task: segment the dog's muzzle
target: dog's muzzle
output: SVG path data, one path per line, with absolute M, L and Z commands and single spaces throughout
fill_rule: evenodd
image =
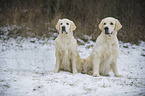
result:
M 62 26 L 62 35 L 64 31 L 65 33 L 66 31 L 66 35 L 67 34 L 65 26 Z
M 111 32 L 110 34 L 109 29 L 110 28 L 106 27 L 104 29 L 106 35 L 112 34 L 114 32 Z
M 107 27 L 105 27 L 104 30 L 106 35 L 111 34 L 109 32 L 109 28 Z

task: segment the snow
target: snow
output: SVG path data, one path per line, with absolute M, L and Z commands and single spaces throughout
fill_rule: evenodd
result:
M 77 73 L 79 74 L 73 74 L 69 72 L 61 71 L 58 73 L 52 73 L 55 66 L 55 49 L 54 40 L 42 39 L 32 38 L 22 39 L 21 37 L 16 39 L 11 39 L 11 38 L 7 41 L 0 40 L 0 96 L 117 96 L 139 96 L 137 95 L 144 96 L 145 94 L 145 58 L 144 53 L 145 55 L 145 42 L 141 42 L 141 44 L 137 45 L 132 44 L 128 43 L 124 43 L 120 42 L 120 54 L 118 59 L 117 66 L 119 73 L 123 75 L 123 77 L 115 77 L 112 71 L 109 77 L 103 76 L 95 77 L 85 74 Z M 78 45 L 78 51 L 82 58 L 89 56 L 92 50 L 92 46 L 94 45 L 94 42 L 90 41 L 84 45 Z

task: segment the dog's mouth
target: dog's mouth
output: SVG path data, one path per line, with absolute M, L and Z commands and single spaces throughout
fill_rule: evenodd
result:
M 110 34 L 109 29 L 110 28 L 106 27 L 104 29 L 106 35 L 112 34 L 113 32 L 113 30 Z
M 111 33 L 109 31 L 105 31 L 105 33 L 106 35 L 113 34 L 113 30 Z
M 111 34 L 107 31 L 105 31 L 105 34 L 107 35 Z
M 62 35 L 64 32 L 67 34 L 69 33 L 65 31 L 62 31 Z

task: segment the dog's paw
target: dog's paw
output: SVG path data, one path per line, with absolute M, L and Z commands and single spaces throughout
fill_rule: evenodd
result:
M 56 73 L 60 72 L 57 70 L 52 71 L 55 73 Z
M 88 74 L 91 75 L 93 74 L 93 71 L 89 71 Z
M 104 74 L 106 75 L 101 75 L 104 76 L 109 77 L 111 75 L 108 74 Z
M 124 77 L 122 75 L 118 74 L 114 75 L 117 77 Z
M 73 69 L 73 74 L 77 74 L 78 73 L 75 69 L 75 72 Z
M 106 76 L 111 76 L 108 74 L 101 74 L 99 75 Z
M 99 73 L 94 73 L 93 76 L 95 77 L 99 77 L 100 76 Z

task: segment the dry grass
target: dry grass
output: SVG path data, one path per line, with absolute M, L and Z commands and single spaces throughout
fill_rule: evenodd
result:
M 77 29 L 74 34 L 77 38 L 84 38 L 84 35 L 87 35 L 92 36 L 92 40 L 95 40 L 100 33 L 98 26 L 101 20 L 102 19 L 108 16 L 111 16 L 116 18 L 119 19 L 123 27 L 119 32 L 118 34 L 119 40 L 126 42 L 137 43 L 141 40 L 145 41 L 145 37 L 144 18 L 144 0 L 90 0 L 40 0 L 14 0 L 16 1 L 10 0 L 1 0 L 0 7 L 0 24 L 1 26 L 10 25 L 16 25 L 21 26 L 23 27 L 20 33 L 20 35 L 25 37 L 32 36 L 32 37 L 36 36 L 43 37 L 47 37 L 49 38 L 53 32 L 56 32 L 56 30 L 53 30 L 59 18 L 68 18 L 72 20 L 73 20 L 77 27 Z

